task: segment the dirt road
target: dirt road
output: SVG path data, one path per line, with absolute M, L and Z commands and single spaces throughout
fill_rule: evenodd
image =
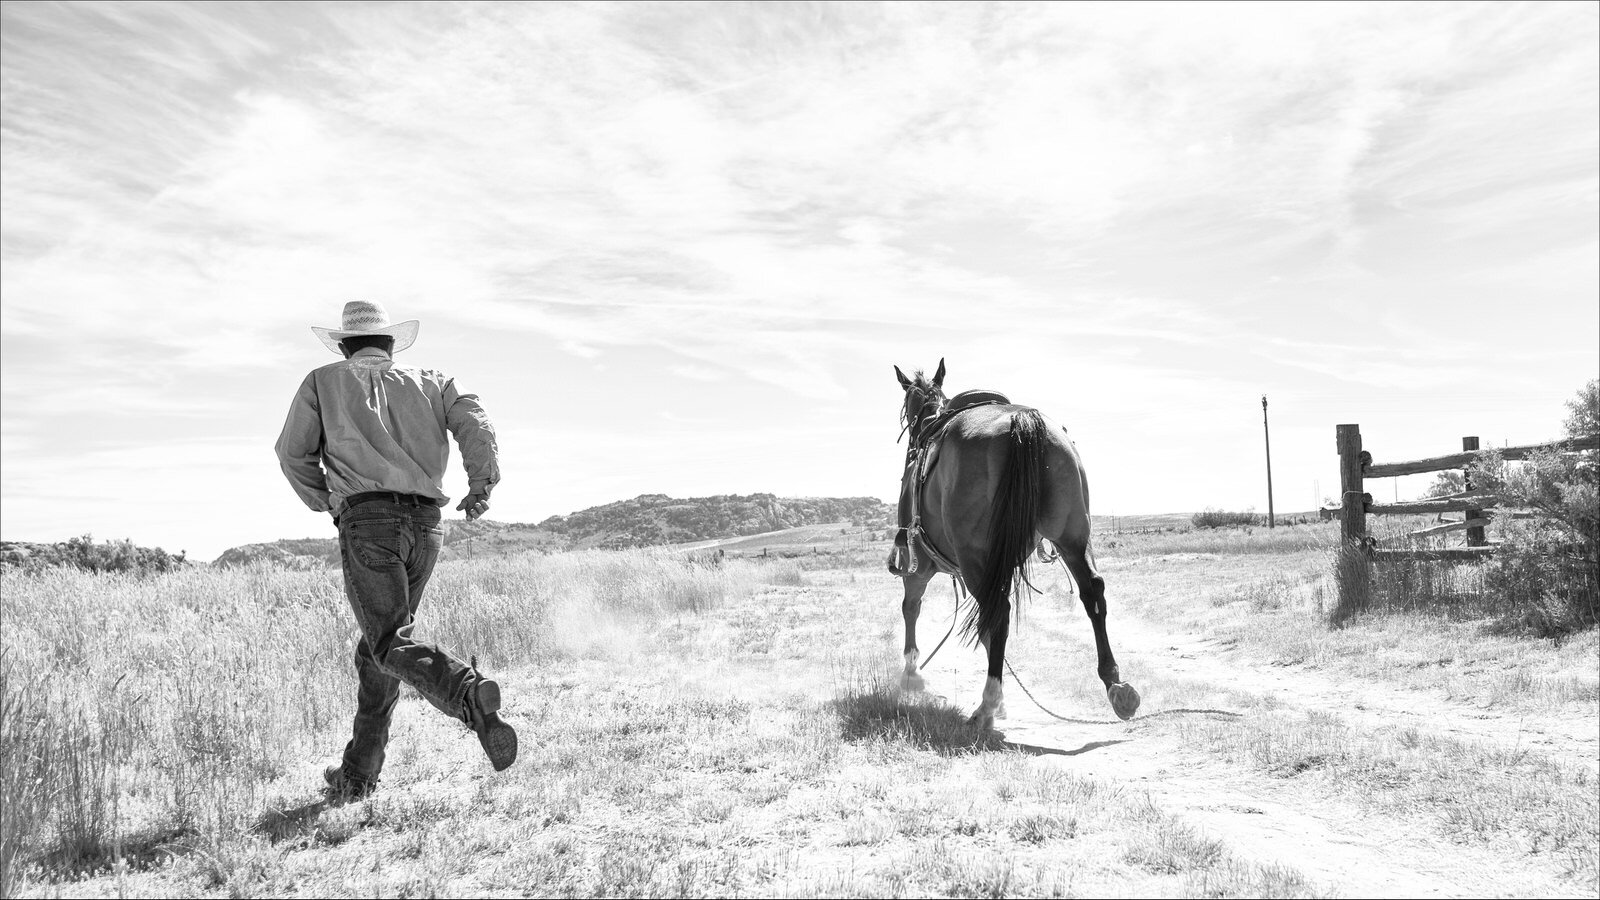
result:
M 1510 711 L 1483 708 L 1379 682 L 1343 680 L 1322 671 L 1265 664 L 1203 635 L 1179 633 L 1123 613 L 1109 625 L 1124 676 L 1138 685 L 1141 673 L 1159 673 L 1159 684 L 1186 683 L 1238 698 L 1217 713 L 1174 713 L 1162 690 L 1144 688 L 1144 707 L 1131 723 L 1115 722 L 1108 705 L 1092 706 L 1059 687 L 1092 678 L 1094 652 L 1089 630 L 1076 601 L 1033 603 L 1014 658 L 1036 698 L 1062 716 L 1102 723 L 1062 722 L 1046 713 L 1007 679 L 1007 718 L 996 724 L 1009 741 L 1040 754 L 1039 763 L 1142 788 L 1157 804 L 1221 842 L 1242 859 L 1296 868 L 1324 892 L 1360 897 L 1507 896 L 1595 896 L 1548 875 L 1552 868 L 1521 848 L 1500 843 L 1456 843 L 1428 830 L 1426 808 L 1407 816 L 1391 816 L 1288 777 L 1274 777 L 1186 745 L 1183 728 L 1203 720 L 1249 728 L 1260 719 L 1321 713 L 1362 733 L 1401 729 L 1524 751 L 1595 769 L 1600 728 L 1592 717 L 1573 713 L 1536 718 Z M 927 669 L 929 688 L 967 709 L 978 703 L 984 667 L 978 652 L 950 643 Z M 929 616 L 939 627 L 923 626 L 925 647 L 942 634 L 949 601 L 930 591 Z

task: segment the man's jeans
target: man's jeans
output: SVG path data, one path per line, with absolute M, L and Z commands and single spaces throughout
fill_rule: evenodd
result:
M 468 665 L 436 645 L 412 639 L 414 617 L 442 545 L 441 513 L 437 508 L 412 506 L 388 501 L 369 501 L 349 508 L 341 515 L 338 527 L 347 595 L 361 633 L 355 653 L 358 689 L 353 735 L 343 755 L 345 769 L 375 780 L 383 766 L 391 719 L 403 680 L 437 708 L 458 721 L 463 718 L 463 702 L 468 685 L 476 676 Z

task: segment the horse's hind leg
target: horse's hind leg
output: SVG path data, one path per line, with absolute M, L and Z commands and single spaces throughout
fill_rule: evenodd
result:
M 904 665 L 900 680 L 900 689 L 908 691 L 921 691 L 925 689 L 925 681 L 919 670 L 920 653 L 916 640 L 916 624 L 920 613 L 925 590 L 936 572 L 932 565 L 921 565 L 917 574 L 904 576 L 904 598 L 902 604 L 902 611 L 905 624 Z
M 1079 587 L 1079 595 L 1092 627 L 1098 658 L 1098 675 L 1107 688 L 1108 699 L 1119 718 L 1126 720 L 1134 715 L 1140 703 L 1139 694 L 1133 687 L 1121 680 L 1119 669 L 1111 649 L 1105 623 L 1106 610 L 1104 580 L 1095 569 L 1087 535 L 1081 538 L 1070 536 L 1057 542 L 1063 561 Z
M 990 714 L 992 719 L 1007 719 L 1007 712 L 1000 679 L 996 673 L 986 677 L 984 697 L 984 703 L 989 705 L 991 690 L 993 694 L 993 702 Z M 980 642 L 984 648 L 986 657 L 990 654 L 991 637 L 980 638 Z M 1000 659 L 1003 665 L 1004 657 L 1002 652 Z M 975 712 L 974 718 L 978 717 Z
M 992 629 L 986 634 L 980 631 L 978 638 L 986 652 L 988 665 L 981 702 L 968 721 L 987 731 L 993 727 L 994 720 L 1005 716 L 1002 682 L 1002 675 L 1009 632 L 1011 605 L 1009 584 L 990 601 L 995 604 Z M 963 558 L 961 567 L 970 584 L 984 584 L 982 567 Z M 976 596 L 974 600 L 981 605 L 985 598 Z

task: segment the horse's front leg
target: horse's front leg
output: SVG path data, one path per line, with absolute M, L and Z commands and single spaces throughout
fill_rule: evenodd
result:
M 925 591 L 935 572 L 931 565 L 920 565 L 917 574 L 904 576 L 904 595 L 902 610 L 905 626 L 904 655 L 904 667 L 900 679 L 900 689 L 907 691 L 921 691 L 925 689 L 925 681 L 919 670 L 920 653 L 916 641 L 916 625 L 920 612 Z

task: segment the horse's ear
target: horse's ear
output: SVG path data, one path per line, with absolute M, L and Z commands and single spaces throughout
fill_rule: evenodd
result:
M 945 368 L 945 360 L 941 358 L 933 380 L 933 386 L 940 389 L 946 373 Z
M 897 378 L 904 389 L 905 388 L 909 388 L 912 383 L 896 364 L 894 367 Z

